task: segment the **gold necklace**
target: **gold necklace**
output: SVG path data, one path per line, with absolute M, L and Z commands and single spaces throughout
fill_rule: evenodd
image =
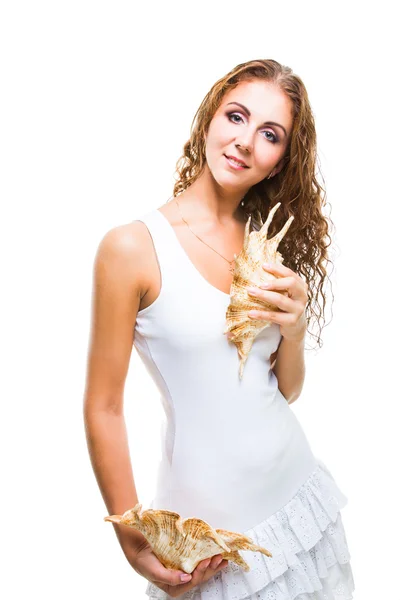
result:
M 224 259 L 230 265 L 229 269 L 230 273 L 234 273 L 234 267 L 235 257 L 234 259 L 230 261 L 227 259 L 221 254 L 198 236 L 190 227 L 186 220 L 183 217 L 176 197 L 175 201 L 177 205 L 182 221 L 186 224 L 189 229 L 200 241 L 206 245 Z

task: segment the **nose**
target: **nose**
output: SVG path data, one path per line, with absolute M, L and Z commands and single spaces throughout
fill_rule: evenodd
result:
M 237 148 L 239 148 L 245 152 L 249 153 L 250 152 L 250 148 L 251 146 L 249 142 L 242 141 L 241 143 L 237 143 L 235 144 Z

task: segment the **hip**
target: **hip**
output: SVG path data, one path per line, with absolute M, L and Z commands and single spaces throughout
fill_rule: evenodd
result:
M 317 463 L 301 426 L 286 400 L 279 391 L 268 413 L 268 419 L 264 422 L 253 423 L 251 428 L 245 424 L 240 430 L 231 429 L 230 433 L 218 437 L 217 432 L 203 432 L 203 437 L 188 430 L 184 432 L 177 430 L 172 464 L 163 461 L 160 467 L 156 497 L 153 507 L 176 511 L 183 517 L 199 517 L 214 527 L 243 531 L 272 514 L 288 502 L 315 468 Z

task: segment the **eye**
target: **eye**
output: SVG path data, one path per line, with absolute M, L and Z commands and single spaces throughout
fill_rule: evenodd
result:
M 242 119 L 240 115 L 236 113 L 229 113 L 228 115 L 228 119 L 235 123 L 237 123 L 240 121 L 232 121 L 231 117 L 238 117 L 241 121 Z
M 228 113 L 228 116 L 227 114 L 229 120 L 234 123 L 238 123 L 243 120 L 240 114 L 236 113 L 232 112 L 234 113 Z M 277 136 L 271 131 L 266 131 L 262 133 L 270 134 L 273 138 L 269 138 L 266 136 L 264 138 L 273 143 L 277 143 L 279 141 Z M 233 120 L 234 117 L 238 118 L 240 120 Z
M 278 140 L 277 136 L 272 132 L 270 131 L 265 131 L 264 133 L 273 135 L 272 136 L 272 138 L 267 138 L 265 139 L 269 139 L 271 142 L 276 143 Z

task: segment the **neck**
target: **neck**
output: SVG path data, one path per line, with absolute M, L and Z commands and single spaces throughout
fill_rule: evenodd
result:
M 236 189 L 233 191 L 228 191 L 218 186 L 206 166 L 206 168 L 196 181 L 188 188 L 178 198 L 179 205 L 185 207 L 186 213 L 190 219 L 191 214 L 196 216 L 198 220 L 211 220 L 216 224 L 224 226 L 233 223 L 243 223 L 246 219 L 241 202 L 246 190 L 239 191 Z

